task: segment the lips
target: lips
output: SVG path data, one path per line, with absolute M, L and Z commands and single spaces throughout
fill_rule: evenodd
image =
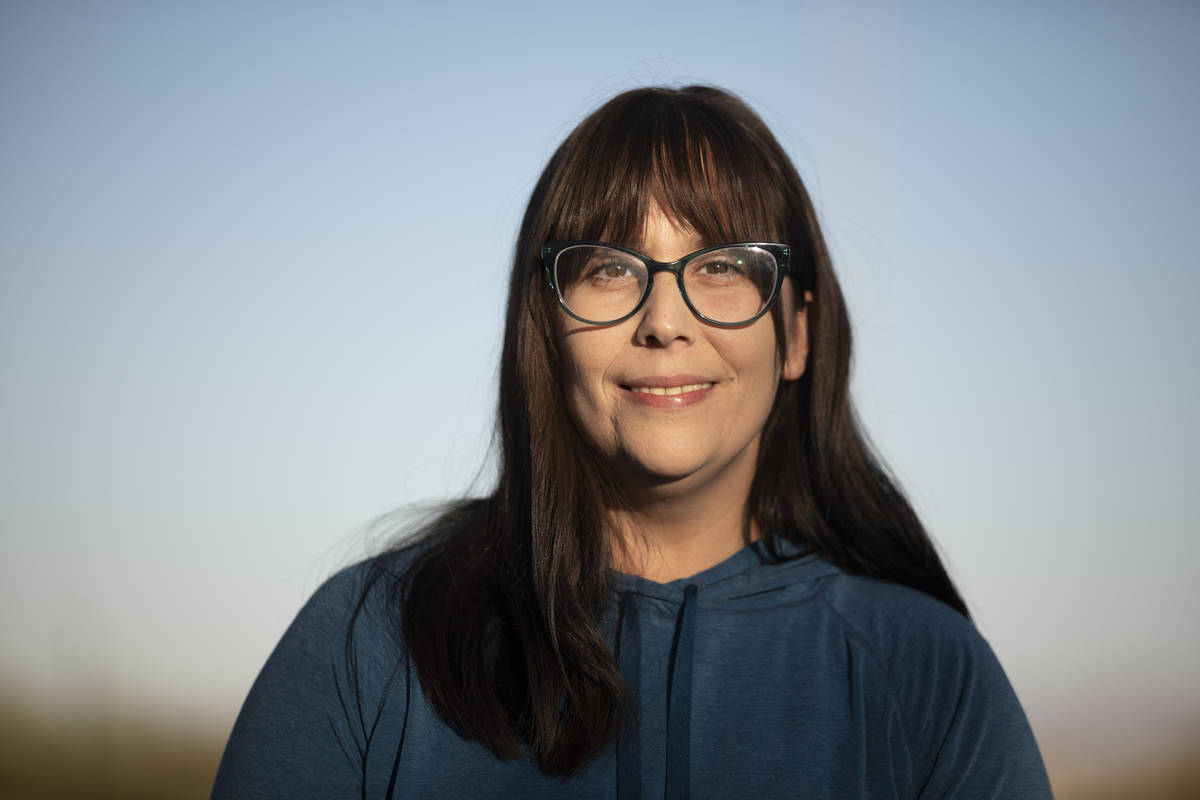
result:
M 656 407 L 677 408 L 699 402 L 708 396 L 716 383 L 701 376 L 688 375 L 662 376 L 640 377 L 622 383 L 621 388 L 626 392 L 628 397 L 636 402 Z
M 676 396 L 708 388 L 712 386 L 713 382 L 704 382 L 702 383 L 696 383 L 672 386 L 634 386 L 628 387 L 631 392 L 647 394 L 658 396 Z

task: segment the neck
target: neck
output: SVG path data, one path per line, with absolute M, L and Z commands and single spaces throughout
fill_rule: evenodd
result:
M 613 556 L 615 569 L 662 583 L 688 577 L 719 563 L 759 537 L 758 527 L 750 517 L 748 506 L 749 485 L 740 493 L 740 502 L 732 502 L 728 491 L 709 491 L 676 495 L 651 492 L 636 498 L 632 508 L 610 513 L 610 525 L 614 539 Z

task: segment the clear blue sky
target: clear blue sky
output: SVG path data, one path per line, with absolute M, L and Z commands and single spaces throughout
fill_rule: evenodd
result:
M 1200 179 L 1200 7 L 1187 3 L 773 3 L 439 4 L 424 10 L 397 3 L 9 3 L 0 6 L 0 671 L 9 687 L 70 702 L 154 704 L 227 725 L 266 654 L 306 596 L 331 570 L 364 552 L 363 524 L 394 506 L 461 493 L 486 460 L 506 265 L 529 189 L 554 147 L 583 115 L 619 89 L 651 83 L 715 82 L 744 96 L 776 132 L 812 190 L 850 300 L 859 344 L 854 391 L 872 434 L 924 517 L 1044 738 L 1104 728 L 1096 709 L 1123 713 L 1122 727 L 1154 732 L 1200 715 L 1200 537 L 1190 497 L 1200 470 L 1200 314 Z

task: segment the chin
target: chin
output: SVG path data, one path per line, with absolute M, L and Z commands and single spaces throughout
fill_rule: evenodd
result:
M 620 470 L 642 486 L 661 486 L 687 480 L 703 470 L 705 463 L 702 459 L 686 458 L 665 459 L 661 457 L 639 457 L 635 454 L 625 453 L 620 460 Z

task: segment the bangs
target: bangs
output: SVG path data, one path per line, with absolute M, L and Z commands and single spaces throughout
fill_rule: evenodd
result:
M 640 245 L 651 202 L 657 204 L 672 221 L 695 232 L 708 245 L 746 241 L 786 241 L 786 179 L 779 174 L 771 153 L 773 140 L 754 112 L 732 97 L 718 92 L 719 103 L 698 87 L 676 91 L 649 89 L 618 96 L 585 120 L 560 149 L 556 173 L 548 194 L 548 239 L 600 241 L 636 248 Z

